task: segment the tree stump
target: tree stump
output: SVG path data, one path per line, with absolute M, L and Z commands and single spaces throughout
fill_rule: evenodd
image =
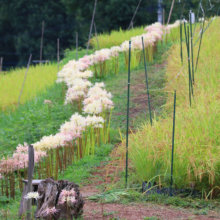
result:
M 38 203 L 37 208 L 35 214 L 35 218 L 50 220 L 67 219 L 71 219 L 76 218 L 82 215 L 83 211 L 84 202 L 80 193 L 79 187 L 76 183 L 70 182 L 66 180 L 60 180 L 56 181 L 55 182 L 53 178 L 48 178 L 42 181 L 41 181 L 38 187 L 38 191 L 40 198 L 38 199 Z M 70 205 L 66 202 L 60 203 L 61 199 L 62 199 L 61 192 L 63 190 L 69 191 L 74 190 L 75 192 L 75 201 L 74 203 Z M 48 207 L 51 211 L 50 214 L 48 211 Z

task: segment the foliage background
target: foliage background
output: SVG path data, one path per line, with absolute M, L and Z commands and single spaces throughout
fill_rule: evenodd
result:
M 26 66 L 31 52 L 33 55 L 33 60 L 39 60 L 42 23 L 43 19 L 45 22 L 45 26 L 43 46 L 43 59 L 52 60 L 56 60 L 57 44 L 57 38 L 60 39 L 61 56 L 67 48 L 73 48 L 75 44 L 75 33 L 79 32 L 79 46 L 85 47 L 87 42 L 94 4 L 95 0 L 49 0 L 45 1 L 41 0 L 0 0 L 0 55 L 4 60 L 4 68 L 15 66 Z M 108 33 L 112 30 L 127 29 L 136 8 L 138 4 L 139 0 L 98 0 L 95 18 L 98 33 Z M 157 0 L 142 0 L 140 7 L 134 20 L 134 27 L 150 24 L 157 21 Z M 188 17 L 189 8 L 196 12 L 200 0 L 181 0 L 184 7 L 183 14 Z M 162 6 L 165 10 L 165 20 L 167 20 L 172 0 L 164 0 Z M 179 11 L 178 2 L 175 2 L 174 9 L 171 19 L 172 22 L 179 18 Z M 209 8 L 207 0 L 201 0 L 205 9 Z M 212 2 L 215 6 L 220 3 Z M 217 6 L 212 9 L 217 11 Z

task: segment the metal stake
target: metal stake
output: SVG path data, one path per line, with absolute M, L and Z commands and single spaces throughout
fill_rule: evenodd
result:
M 192 13 L 190 9 L 190 24 L 191 38 L 191 56 L 192 70 L 192 80 L 194 84 L 194 68 L 193 53 L 193 39 L 192 24 Z
M 146 81 L 147 89 L 148 99 L 148 103 L 149 109 L 150 117 L 151 127 L 152 125 L 152 119 L 151 112 L 150 99 L 149 90 L 148 83 L 147 70 L 146 66 L 145 51 L 143 38 L 142 36 L 142 41 L 143 51 L 144 63 L 145 71 Z
M 126 141 L 126 186 L 127 188 L 128 172 L 128 144 L 129 128 L 129 106 L 130 90 L 130 69 L 131 53 L 131 41 L 129 41 L 129 59 L 128 63 L 129 61 L 128 66 L 128 83 L 127 98 L 127 126 Z
M 175 120 L 176 104 L 176 91 L 175 89 L 174 96 L 174 104 L 173 119 L 173 125 L 172 140 L 172 148 L 171 163 L 171 175 L 170 190 L 170 196 L 174 195 L 173 194 L 172 190 L 173 180 L 173 172 L 174 156 L 174 145 L 175 129 Z

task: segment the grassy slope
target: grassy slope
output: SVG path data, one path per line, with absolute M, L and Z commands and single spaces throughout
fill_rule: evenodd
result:
M 26 142 L 33 143 L 39 140 L 43 136 L 57 133 L 57 131 L 62 123 L 69 119 L 75 110 L 70 107 L 69 105 L 65 106 L 63 104 L 63 92 L 62 85 L 54 83 L 57 77 L 55 73 L 57 72 L 57 65 L 49 65 L 51 68 L 55 66 L 53 78 L 47 86 L 45 84 L 38 90 L 33 91 L 33 96 L 29 102 L 27 95 L 28 90 L 25 90 L 25 87 L 22 95 L 24 104 L 17 108 L 13 111 L 0 112 L 0 158 L 4 155 L 11 154 L 18 144 Z M 34 77 L 30 75 L 30 80 L 36 80 L 43 73 L 44 75 L 47 70 L 47 67 L 44 66 L 40 67 L 36 67 L 36 70 L 41 70 L 39 74 L 36 71 Z M 61 62 L 60 68 L 70 60 L 75 58 L 75 51 L 70 51 L 72 52 L 67 52 L 68 56 Z M 6 83 L 10 81 L 11 77 L 17 73 L 13 71 L 7 75 L 2 76 Z M 51 100 L 53 104 L 50 110 L 48 106 L 44 104 L 44 100 Z M 78 52 L 78 58 L 82 57 L 86 54 L 86 50 L 82 50 Z M 20 77 L 23 79 L 21 72 L 18 72 L 16 77 Z M 46 83 L 48 81 L 47 77 L 43 77 Z M 93 52 L 93 49 L 88 51 L 89 54 Z M 25 85 L 29 84 L 27 80 Z M 6 90 L 10 90 L 9 86 Z M 42 81 L 41 78 L 38 80 Z M 31 88 L 31 84 L 29 87 Z M 17 95 L 19 96 L 19 92 Z
M 47 89 L 47 92 L 42 94 L 23 105 L 17 110 L 7 115 L 2 113 L 0 118 L 2 126 L 1 129 L 1 141 L 0 148 L 1 156 L 10 154 L 14 150 L 18 143 L 21 143 L 27 141 L 31 143 L 40 139 L 44 135 L 56 133 L 59 126 L 73 114 L 74 110 L 69 106 L 63 106 L 62 93 L 62 85 L 55 85 Z M 123 55 L 120 56 L 120 73 L 117 78 L 113 74 L 105 79 L 106 87 L 107 90 L 113 93 L 113 100 L 115 104 L 115 108 L 113 112 L 111 135 L 113 144 L 121 140 L 118 139 L 118 126 L 125 132 L 126 104 L 126 96 L 127 92 L 126 87 L 127 75 L 127 71 L 124 66 L 123 61 Z M 92 157 L 87 157 L 69 167 L 61 178 L 77 182 L 81 185 L 86 184 L 88 178 L 96 166 L 99 166 L 101 161 L 107 161 L 111 158 L 107 157 L 113 146 L 111 145 L 106 145 L 96 151 L 96 156 Z M 153 87 L 161 87 L 164 81 L 163 78 L 165 71 L 157 72 L 158 69 L 148 64 L 149 77 L 152 78 L 151 85 Z M 5 210 L 10 209 L 10 216 L 14 218 L 17 216 L 17 212 L 20 200 L 20 193 L 13 202 L 13 204 L 10 202 L 7 206 L 5 202 L 1 202 L 0 208 Z M 144 85 L 145 83 L 145 78 L 143 72 L 143 66 L 141 66 L 132 71 L 131 79 L 135 85 L 136 80 L 141 80 Z M 139 126 L 139 123 L 142 116 L 147 117 L 147 104 L 146 105 L 146 109 L 142 109 L 132 122 L 135 127 Z M 155 59 L 155 63 L 161 62 L 161 56 L 170 46 L 159 46 L 159 52 Z M 42 103 L 46 99 L 52 100 L 53 105 L 50 111 L 48 111 L 48 106 Z M 131 101 L 131 107 L 135 108 L 136 103 Z M 161 103 L 154 107 L 159 109 Z M 146 90 L 141 92 L 146 95 Z M 116 115 L 119 113 L 123 113 L 123 115 Z M 162 79 L 158 83 L 158 78 Z M 155 71 L 155 75 L 151 73 Z
M 34 66 L 30 66 L 28 71 L 20 101 L 20 104 L 25 104 L 26 102 L 34 99 L 34 97 L 39 97 L 41 94 L 48 93 L 48 89 L 54 86 L 55 82 L 57 78 L 58 64 L 56 63 L 47 64 L 40 66 L 38 65 Z M 5 74 L 7 75 L 0 74 L 0 111 L 8 112 L 8 111 L 17 109 L 18 105 L 17 105 L 19 97 L 25 76 L 26 71 L 27 67 L 21 68 L 13 69 Z M 59 63 L 59 69 L 62 69 L 63 65 L 65 65 L 68 61 L 76 58 L 76 50 L 69 51 L 71 50 L 66 50 L 64 59 Z M 79 48 L 78 53 L 78 59 L 82 57 L 86 54 L 86 50 Z M 88 54 L 94 53 L 94 50 L 88 50 Z

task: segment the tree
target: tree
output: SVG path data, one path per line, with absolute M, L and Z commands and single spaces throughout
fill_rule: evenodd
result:
M 42 21 L 45 20 L 45 26 L 43 46 L 43 59 L 54 60 L 56 57 L 57 38 L 60 38 L 60 47 L 62 51 L 75 45 L 75 35 L 77 31 L 79 35 L 79 46 L 86 47 L 86 42 L 87 44 L 93 9 L 95 0 L 46 0 L 0 0 L 0 57 L 4 55 L 4 64 L 13 66 L 18 64 L 22 66 L 26 66 L 30 53 L 33 53 L 33 59 L 39 60 L 40 54 L 40 48 Z M 135 10 L 140 0 L 98 0 L 95 17 L 95 21 L 98 33 L 108 33 L 112 30 L 127 29 L 133 16 Z M 158 5 L 156 0 L 142 0 L 138 11 L 134 20 L 134 27 L 150 24 L 157 21 L 157 13 Z M 182 0 L 183 15 L 188 19 L 190 7 L 195 12 L 197 12 L 200 0 Z M 202 0 L 202 4 L 207 16 L 216 14 L 220 3 L 214 2 L 215 7 L 210 11 L 209 0 Z M 176 0 L 171 18 L 171 23 L 179 18 L 179 6 Z M 163 0 L 163 7 L 165 10 L 165 20 L 167 20 L 172 0 Z M 203 15 L 200 12 L 200 17 Z

